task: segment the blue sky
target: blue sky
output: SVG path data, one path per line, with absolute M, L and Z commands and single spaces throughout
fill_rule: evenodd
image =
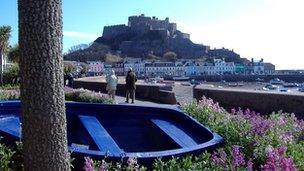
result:
M 243 57 L 252 58 L 262 58 L 266 61 L 274 63 L 278 69 L 304 69 L 304 63 L 300 62 L 304 56 L 302 48 L 304 38 L 302 16 L 304 16 L 304 2 L 301 0 L 291 0 L 287 1 L 281 0 L 196 0 L 90 0 L 86 1 L 82 0 L 63 0 L 64 46 L 65 53 L 71 46 L 84 43 L 89 43 L 93 41 L 102 34 L 103 27 L 107 25 L 120 24 L 127 24 L 128 16 L 144 14 L 148 16 L 155 16 L 161 19 L 169 17 L 171 22 L 176 22 L 179 29 L 184 32 L 190 33 L 192 41 L 218 48 L 224 47 L 232 49 Z M 10 25 L 13 29 L 11 40 L 11 44 L 16 44 L 18 40 L 18 27 L 17 0 L 0 0 L 0 25 Z

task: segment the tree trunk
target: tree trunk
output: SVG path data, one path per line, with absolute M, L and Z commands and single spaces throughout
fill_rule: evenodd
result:
M 20 62 L 21 82 L 22 121 L 22 136 L 23 148 L 24 166 L 25 170 L 35 170 L 39 171 L 56 170 L 70 170 L 69 157 L 67 146 L 66 120 L 64 99 L 63 82 L 62 42 L 62 0 L 18 0 L 19 20 L 19 42 L 21 54 Z

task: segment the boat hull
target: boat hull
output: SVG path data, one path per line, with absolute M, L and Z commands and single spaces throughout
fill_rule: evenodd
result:
M 68 140 L 68 145 L 73 157 L 80 160 L 86 156 L 90 156 L 95 159 L 103 159 L 106 157 L 114 161 L 119 161 L 123 158 L 135 157 L 142 163 L 148 164 L 153 162 L 157 158 L 167 158 L 183 156 L 189 154 L 199 154 L 206 150 L 212 150 L 222 143 L 223 139 L 218 134 L 214 133 L 175 107 L 170 108 L 158 107 L 148 107 L 128 105 L 118 105 L 96 104 L 67 102 L 66 105 Z M 20 117 L 20 102 L 16 101 L 12 102 L 0 102 L 0 134 L 8 144 L 21 138 Z

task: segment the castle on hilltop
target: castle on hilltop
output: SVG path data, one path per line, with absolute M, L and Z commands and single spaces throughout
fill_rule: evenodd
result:
M 128 25 L 122 24 L 121 25 L 105 26 L 103 32 L 103 38 L 107 39 L 111 39 L 124 34 L 131 34 L 139 36 L 150 32 L 155 32 L 159 34 L 164 38 L 179 36 L 183 38 L 190 39 L 190 35 L 186 33 L 183 33 L 177 30 L 177 24 L 175 23 L 170 23 L 168 17 L 164 20 L 159 20 L 157 17 L 153 16 L 152 18 L 144 15 L 144 14 L 139 15 L 141 16 L 130 16 L 128 19 Z
M 111 51 L 118 52 L 123 56 L 128 56 L 141 58 L 145 58 L 152 55 L 162 57 L 166 52 L 171 51 L 176 53 L 178 58 L 196 58 L 204 56 L 208 51 L 208 47 L 201 44 L 197 44 L 193 43 L 190 39 L 190 35 L 181 31 L 177 29 L 177 24 L 169 21 L 169 18 L 165 18 L 164 20 L 158 19 L 156 16 L 150 17 L 143 14 L 138 16 L 132 16 L 128 17 L 128 25 L 122 24 L 118 25 L 106 26 L 104 27 L 102 36 L 98 38 L 93 42 L 99 44 L 106 45 Z

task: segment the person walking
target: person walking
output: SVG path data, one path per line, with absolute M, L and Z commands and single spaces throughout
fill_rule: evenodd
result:
M 135 97 L 135 93 L 136 87 L 135 83 L 137 80 L 137 78 L 135 74 L 132 69 L 133 68 L 129 68 L 129 70 L 126 77 L 126 103 L 129 103 L 129 99 L 131 95 L 131 101 L 132 99 L 131 103 L 134 103 Z
M 114 100 L 115 103 L 115 97 L 118 81 L 118 79 L 116 75 L 115 76 L 115 71 L 113 70 L 111 70 L 109 74 L 109 75 L 106 76 L 106 79 L 107 85 L 106 89 L 108 92 L 109 97 Z

